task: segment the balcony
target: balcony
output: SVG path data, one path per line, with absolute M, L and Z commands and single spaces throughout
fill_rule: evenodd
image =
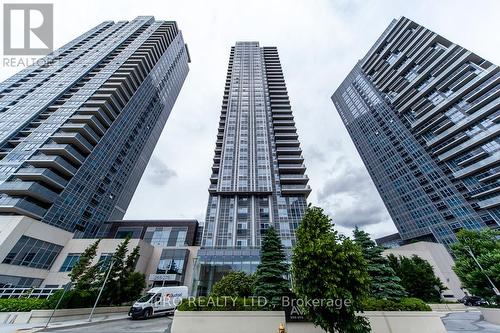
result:
M 284 174 L 280 175 L 280 180 L 281 184 L 307 184 L 309 180 L 308 176 L 304 174 Z
M 93 149 L 93 145 L 88 142 L 82 135 L 78 133 L 58 132 L 50 137 L 57 143 L 66 144 L 71 144 L 76 147 L 82 152 L 86 154 L 90 154 Z
M 281 189 L 282 196 L 283 195 L 295 195 L 302 194 L 306 195 L 306 197 L 310 194 L 311 190 L 310 186 L 308 185 L 283 185 Z
M 97 117 L 93 115 L 75 115 L 70 118 L 71 123 L 77 123 L 88 124 L 97 134 L 101 136 L 105 133 L 106 129 L 101 123 Z
M 3 212 L 21 215 L 25 215 L 39 220 L 43 218 L 47 210 L 29 201 L 25 198 L 2 197 L 4 198 L 0 198 L 0 211 Z
M 24 181 L 39 181 L 44 183 L 58 190 L 62 190 L 67 185 L 67 181 L 49 169 L 43 168 L 21 168 L 13 175 Z
M 39 151 L 45 153 L 43 154 L 62 156 L 72 163 L 77 165 L 81 165 L 84 161 L 85 157 L 69 144 L 59 144 L 56 143 L 52 144 L 46 144 L 39 149 Z
M 62 127 L 60 128 L 66 132 L 75 132 L 80 134 L 93 145 L 96 145 L 99 140 L 100 140 L 100 136 L 96 134 L 96 133 L 90 126 L 86 124 L 68 123 L 61 126 Z
M 279 163 L 289 164 L 298 163 L 302 164 L 304 161 L 304 159 L 302 155 L 278 155 L 277 159 Z
M 36 182 L 24 181 L 8 181 L 0 184 L 0 193 L 4 193 L 13 196 L 28 196 L 33 198 L 41 202 L 49 203 L 53 203 L 57 199 L 58 195 L 57 193 Z
M 301 164 L 279 164 L 278 167 L 280 174 L 286 173 L 299 174 L 304 174 L 306 169 L 305 165 Z
M 275 126 L 274 129 L 275 132 L 290 132 L 294 133 L 296 132 L 296 128 L 293 126 Z
M 76 173 L 77 169 L 69 163 L 62 157 L 58 156 L 54 156 L 36 155 L 38 156 L 33 156 L 26 162 L 35 167 L 50 168 L 59 172 L 60 174 L 72 177 Z
M 276 147 L 299 147 L 300 145 L 299 141 L 297 140 L 278 140 L 277 138 L 276 143 Z
M 298 147 L 277 147 L 276 150 L 279 155 L 294 155 L 299 154 L 299 156 L 302 152 L 302 150 Z

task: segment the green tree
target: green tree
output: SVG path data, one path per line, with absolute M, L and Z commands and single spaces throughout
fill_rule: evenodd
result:
M 280 307 L 282 296 L 290 291 L 290 285 L 286 277 L 289 271 L 289 267 L 286 261 L 286 256 L 279 236 L 274 228 L 270 227 L 264 233 L 261 244 L 260 263 L 257 268 L 255 275 L 255 282 L 254 295 L 257 296 L 265 297 L 270 307 Z
M 391 253 L 388 257 L 389 264 L 399 277 L 403 286 L 409 294 L 409 296 L 421 299 L 426 302 L 439 302 L 441 298 L 441 291 L 446 289 L 439 278 L 436 277 L 433 269 L 429 262 L 415 255 L 410 258 L 401 256 L 398 258 Z
M 73 284 L 75 289 L 80 290 L 87 290 L 91 289 L 95 279 L 96 274 L 96 270 L 92 263 L 96 255 L 100 240 L 100 238 L 93 243 L 87 247 L 80 257 L 77 263 L 73 267 L 69 275 L 70 279 Z
M 125 262 L 125 267 L 124 271 L 129 272 L 133 272 L 135 269 L 140 256 L 140 247 L 137 245 L 127 257 L 126 261 Z
M 211 296 L 218 296 L 241 297 L 248 297 L 253 295 L 254 275 L 249 275 L 244 272 L 238 271 L 233 271 L 224 275 L 221 280 L 220 280 L 213 285 L 211 292 Z
M 370 327 L 368 321 L 365 317 L 356 315 L 356 311 L 362 311 L 362 302 L 368 295 L 370 279 L 366 266 L 366 262 L 358 245 L 348 238 L 338 234 L 334 229 L 330 217 L 324 214 L 322 208 L 309 206 L 296 232 L 297 242 L 293 250 L 292 265 L 293 292 L 302 300 L 343 300 L 343 306 L 333 306 L 324 302 L 317 306 L 305 306 L 303 310 L 313 323 L 329 333 L 338 332 L 370 332 Z
M 455 256 L 455 265 L 453 269 L 462 282 L 462 286 L 468 290 L 472 294 L 484 297 L 489 297 L 494 296 L 494 291 L 486 276 L 487 274 L 497 288 L 500 288 L 500 230 L 485 229 L 480 231 L 465 230 L 464 229 L 457 233 L 457 237 L 458 241 L 452 245 L 452 249 Z M 483 268 L 485 272 L 482 272 L 472 257 L 469 251 L 474 255 L 479 263 Z
M 121 285 L 122 287 L 122 296 L 121 303 L 139 299 L 143 292 L 146 287 L 146 280 L 145 275 L 139 272 L 132 271 L 126 277 Z
M 126 237 L 117 247 L 112 256 L 111 262 L 100 262 L 101 270 L 97 283 L 99 287 L 103 284 L 109 271 L 109 275 L 101 297 L 100 303 L 105 305 L 119 304 L 128 297 L 124 294 L 125 278 L 124 270 L 125 268 L 125 259 L 127 254 L 130 238 Z
M 368 264 L 367 268 L 371 279 L 370 293 L 372 297 L 380 299 L 385 299 L 397 301 L 406 296 L 407 294 L 401 283 L 401 279 L 396 274 L 389 264 L 386 258 L 382 254 L 384 249 L 381 247 L 376 245 L 374 241 L 370 239 L 369 234 L 356 227 L 353 232 L 354 238 L 354 242 L 360 246 L 364 257 Z

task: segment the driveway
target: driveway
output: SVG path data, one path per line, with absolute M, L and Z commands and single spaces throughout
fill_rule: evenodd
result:
M 483 320 L 480 311 L 472 311 L 470 312 L 456 312 L 450 313 L 441 318 L 446 328 L 448 333 L 465 333 L 472 332 L 495 333 L 500 333 L 500 326 L 491 324 Z

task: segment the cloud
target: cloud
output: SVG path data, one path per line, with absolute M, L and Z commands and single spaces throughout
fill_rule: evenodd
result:
M 154 155 L 150 159 L 147 169 L 145 171 L 145 179 L 151 184 L 155 186 L 163 186 L 167 184 L 170 179 L 177 177 L 175 170 L 169 168 L 161 159 Z
M 156 1 L 150 0 L 93 0 L 81 1 L 51 0 L 54 4 L 54 46 L 59 47 L 105 20 L 129 20 L 139 15 L 155 15 L 156 20 L 176 20 L 189 47 L 191 58 L 190 71 L 155 149 L 153 156 L 130 204 L 125 217 L 129 219 L 145 219 L 205 216 L 210 176 L 230 48 L 238 40 L 259 40 L 261 45 L 277 46 L 305 159 L 312 192 L 308 199 L 312 203 L 324 207 L 331 215 L 339 229 L 349 230 L 355 224 L 363 226 L 375 236 L 396 231 L 388 214 L 330 99 L 331 95 L 359 59 L 364 55 L 394 18 L 406 16 L 495 63 L 500 63 L 500 43 L 491 42 L 500 28 L 500 22 L 497 18 L 500 2 L 496 0 L 481 0 L 481 15 L 471 15 L 470 1 L 448 0 L 416 0 L 412 1 L 388 0 L 369 1 L 355 0 L 322 0 L 314 1 L 292 0 L 217 1 L 171 0 Z M 1 67 L 0 80 L 4 79 L 21 69 Z
M 354 164 L 345 156 L 341 156 L 336 161 L 335 166 L 330 169 L 331 173 L 329 178 L 325 180 L 324 184 L 318 191 L 317 199 L 319 204 L 332 218 L 334 223 L 347 229 L 351 229 L 356 226 L 363 228 L 373 225 L 390 223 L 391 219 L 376 190 L 372 181 L 365 168 L 358 164 Z

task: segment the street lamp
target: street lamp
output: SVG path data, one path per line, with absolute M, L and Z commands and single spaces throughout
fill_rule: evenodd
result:
M 483 268 L 476 258 L 471 248 L 467 245 L 465 245 L 465 248 L 480 269 L 483 274 L 484 274 L 491 285 L 495 294 L 498 296 L 500 296 L 500 292 L 499 291 L 493 282 L 484 270 Z
M 96 307 L 100 298 L 106 283 L 108 279 L 113 266 L 115 261 L 116 260 L 112 259 L 111 262 L 110 266 L 104 280 L 98 295 L 95 303 L 89 316 L 88 321 L 89 322 L 93 321 L 92 320 L 92 317 L 94 313 Z

